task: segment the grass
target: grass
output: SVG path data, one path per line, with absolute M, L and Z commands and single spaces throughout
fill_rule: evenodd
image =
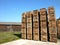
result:
M 21 36 L 20 32 L 0 32 L 0 44 L 3 43 L 11 41 L 16 40 L 21 38 Z M 58 39 L 59 41 L 60 43 L 60 39 Z
M 15 40 L 20 39 L 20 32 L 0 32 L 0 44 L 3 43 Z

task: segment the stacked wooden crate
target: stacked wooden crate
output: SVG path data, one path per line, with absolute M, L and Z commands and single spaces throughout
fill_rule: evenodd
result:
M 41 41 L 48 41 L 48 40 L 47 36 L 48 38 L 47 33 L 47 10 L 45 8 L 41 8 L 43 9 L 40 9 L 40 17 L 41 29 Z
M 33 10 L 33 40 L 39 40 L 39 21 L 38 10 Z
M 32 12 L 27 12 L 27 39 L 32 40 Z
M 21 29 L 22 27 L 21 31 L 23 40 L 24 39 L 26 39 L 33 40 L 31 39 L 35 40 L 48 41 L 53 42 L 57 42 L 57 30 L 56 23 L 55 12 L 53 7 L 49 7 L 48 9 L 48 13 L 47 15 L 47 10 L 44 8 L 40 9 L 40 13 L 38 10 L 33 10 L 33 12 L 27 12 L 22 14 L 22 24 Z M 58 35 L 60 31 L 60 27 L 59 29 L 60 25 L 60 20 L 58 20 Z
M 26 24 L 26 14 L 24 12 L 22 15 L 22 20 L 21 29 L 22 39 L 26 39 L 26 30 L 27 32 L 26 27 L 27 27 Z
M 58 31 L 57 35 L 58 33 L 58 38 L 60 38 L 60 18 L 58 19 L 57 20 L 57 30 L 58 28 L 57 33 Z
M 55 12 L 53 7 L 49 7 L 48 10 L 49 22 L 49 31 L 50 41 L 53 42 L 57 42 L 57 32 L 56 23 Z

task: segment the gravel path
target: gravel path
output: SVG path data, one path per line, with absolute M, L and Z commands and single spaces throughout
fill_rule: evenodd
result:
M 14 41 L 2 44 L 0 44 L 1 45 L 60 45 L 60 44 L 59 40 L 57 43 L 47 42 L 38 41 L 28 40 L 21 39 Z

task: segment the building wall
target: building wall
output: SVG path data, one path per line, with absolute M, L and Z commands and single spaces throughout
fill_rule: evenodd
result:
M 14 31 L 21 31 L 21 25 L 12 25 L 13 32 Z
M 0 32 L 3 31 L 20 31 L 21 29 L 21 25 L 10 25 L 0 24 Z
M 0 23 L 0 31 L 8 31 L 6 29 L 6 25 L 1 25 Z

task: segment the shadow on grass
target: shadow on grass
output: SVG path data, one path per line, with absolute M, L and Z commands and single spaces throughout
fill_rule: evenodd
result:
M 20 38 L 21 38 L 21 33 L 19 34 L 13 34 L 16 36 Z

